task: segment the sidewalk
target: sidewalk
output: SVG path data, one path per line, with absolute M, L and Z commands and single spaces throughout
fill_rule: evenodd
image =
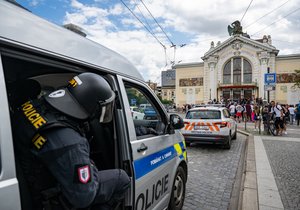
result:
M 299 194 L 300 190 L 300 127 L 295 125 L 288 125 L 287 130 L 287 135 L 283 134 L 283 136 L 275 136 L 265 135 L 262 130 L 260 136 L 258 131 L 254 131 L 254 123 L 247 123 L 245 131 L 245 123 L 239 123 L 238 128 L 239 132 L 249 135 L 248 143 L 246 151 L 246 157 L 244 169 L 244 180 L 241 188 L 240 209 L 266 210 L 273 209 L 300 209 L 300 198 Z

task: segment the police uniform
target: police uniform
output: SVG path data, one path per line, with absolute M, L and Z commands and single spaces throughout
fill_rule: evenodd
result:
M 14 120 L 16 127 L 14 139 L 16 147 L 17 159 L 20 163 L 26 181 L 31 194 L 32 204 L 25 205 L 29 209 L 60 209 L 83 208 L 91 207 L 93 205 L 98 205 L 104 209 L 108 209 L 123 198 L 124 193 L 129 186 L 130 180 L 126 173 L 122 170 L 118 169 L 99 171 L 90 158 L 90 151 L 87 133 L 88 133 L 81 122 L 70 117 L 64 115 L 51 107 L 43 98 L 39 100 L 28 101 L 23 104 L 14 115 Z M 21 196 L 28 196 L 23 194 L 21 192 Z

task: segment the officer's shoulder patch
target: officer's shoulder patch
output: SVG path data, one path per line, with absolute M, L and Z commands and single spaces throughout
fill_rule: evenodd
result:
M 90 165 L 88 164 L 79 164 L 81 165 L 76 165 L 75 168 L 75 175 L 74 180 L 75 182 L 85 184 L 91 181 L 91 172 Z

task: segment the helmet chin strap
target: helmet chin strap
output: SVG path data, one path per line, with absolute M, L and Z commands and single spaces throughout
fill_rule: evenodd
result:
M 106 106 L 103 106 L 101 112 L 100 119 L 99 117 L 99 122 L 102 123 L 103 122 L 106 110 Z

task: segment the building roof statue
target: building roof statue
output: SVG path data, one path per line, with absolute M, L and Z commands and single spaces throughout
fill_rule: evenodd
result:
M 232 23 L 230 24 L 232 25 L 228 25 L 228 32 L 230 36 L 232 35 L 236 35 L 241 34 L 243 36 L 250 38 L 250 37 L 247 33 L 243 33 L 242 28 L 240 21 L 237 20 Z

